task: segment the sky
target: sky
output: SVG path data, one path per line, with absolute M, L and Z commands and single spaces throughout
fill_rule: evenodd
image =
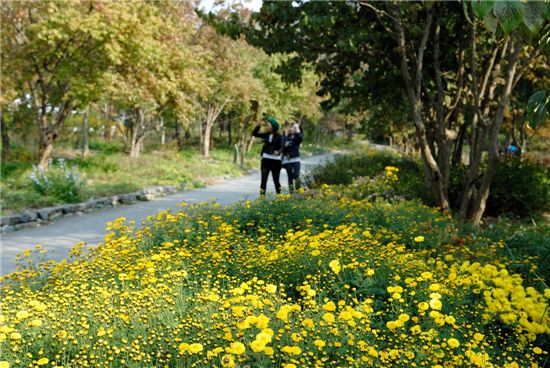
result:
M 249 8 L 253 10 L 253 11 L 257 11 L 261 8 L 262 2 L 262 0 L 241 0 L 244 6 Z M 213 6 L 214 0 L 201 0 L 201 3 L 200 8 L 204 10 L 209 11 L 211 10 Z

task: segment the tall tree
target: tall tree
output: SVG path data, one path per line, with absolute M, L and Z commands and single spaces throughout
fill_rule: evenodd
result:
M 311 63 L 322 80 L 320 93 L 331 97 L 324 103 L 328 107 L 335 106 L 341 98 L 351 98 L 358 107 L 367 105 L 377 98 L 389 105 L 402 102 L 402 98 L 395 96 L 404 90 L 424 165 L 426 181 L 441 208 L 449 209 L 448 185 L 454 148 L 461 136 L 457 133 L 466 123 L 471 143 L 471 157 L 460 206 L 461 217 L 480 223 L 495 167 L 498 162 L 497 137 L 513 88 L 531 60 L 520 52 L 526 40 L 520 34 L 529 35 L 539 51 L 548 46 L 548 2 L 486 1 L 462 4 L 458 2 L 390 2 L 382 3 L 367 1 L 323 2 L 300 1 L 288 2 L 265 1 L 259 13 L 253 15 L 247 25 L 236 15 L 229 21 L 222 21 L 211 16 L 210 20 L 220 32 L 234 35 L 245 34 L 249 42 L 271 53 L 283 52 L 291 55 L 279 70 L 287 80 L 299 80 L 303 63 Z M 479 187 L 475 187 L 475 178 L 479 176 L 484 150 L 489 147 L 487 167 Z M 479 28 L 480 18 L 494 33 Z M 540 39 L 532 37 L 539 34 L 544 35 Z
M 2 30 L 2 74 L 12 76 L 20 99 L 31 104 L 35 115 L 35 123 L 39 133 L 38 162 L 40 166 L 45 167 L 52 152 L 54 143 L 61 132 L 61 128 L 70 113 L 77 107 L 86 103 L 97 91 L 97 82 L 110 64 L 112 32 L 114 23 L 118 20 L 115 15 L 120 8 L 120 4 L 91 1 L 73 1 L 63 0 L 54 2 L 1 2 Z

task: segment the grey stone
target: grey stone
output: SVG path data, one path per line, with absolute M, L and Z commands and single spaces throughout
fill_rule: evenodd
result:
M 124 194 L 119 196 L 120 200 L 121 203 L 126 204 L 130 204 L 134 203 L 137 199 L 139 194 L 137 193 L 127 193 L 129 194 Z
M 141 201 L 149 201 L 155 198 L 155 195 L 151 193 L 140 193 L 139 195 L 138 193 L 137 199 Z
M 67 205 L 63 206 L 62 211 L 63 214 L 74 214 L 77 210 L 77 205 L 73 204 L 69 204 L 71 205 Z
M 21 223 L 21 218 L 20 214 L 15 214 L 17 215 L 12 215 L 7 218 L 7 220 L 6 224 L 12 226 L 16 224 Z
M 118 196 L 114 195 L 116 196 L 113 196 L 109 197 L 109 202 L 110 206 L 116 206 L 118 204 L 119 200 Z
M 1 232 L 4 233 L 11 232 L 15 231 L 15 227 L 11 225 L 6 224 L 1 227 Z
M 42 219 L 43 220 L 52 220 L 52 216 L 54 218 L 58 217 L 62 215 L 64 206 L 55 206 L 53 207 L 49 207 L 40 209 L 36 211 L 38 218 Z
M 20 222 L 23 223 L 32 222 L 37 220 L 37 213 L 34 211 L 26 210 L 20 214 Z
M 90 209 L 101 208 L 103 205 L 103 201 L 100 199 L 91 199 L 84 203 L 86 204 L 85 209 Z
M 51 207 L 46 207 L 48 208 L 44 208 L 37 210 L 37 217 L 43 220 L 49 220 L 49 217 L 53 210 Z

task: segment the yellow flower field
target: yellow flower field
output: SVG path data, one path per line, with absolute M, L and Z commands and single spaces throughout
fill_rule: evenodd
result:
M 74 261 L 55 264 L 47 263 L 4 277 L 1 291 L 2 305 L 0 320 L 0 367 L 536 367 L 542 364 L 550 327 L 548 308 L 550 289 L 535 289 L 511 271 L 510 261 L 500 254 L 501 242 L 482 246 L 452 243 L 454 226 L 448 216 L 417 204 L 361 201 L 332 196 L 329 189 L 319 196 L 287 198 L 241 203 L 225 210 L 207 203 L 172 214 L 165 211 L 136 230 L 122 219 L 108 225 L 112 232 L 98 248 L 85 252 L 79 244 L 73 251 Z M 23 265 L 35 251 L 22 255 Z M 393 226 L 378 226 L 377 221 L 385 221 Z

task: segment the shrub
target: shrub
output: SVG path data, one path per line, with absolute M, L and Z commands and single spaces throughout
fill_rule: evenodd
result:
M 429 191 L 425 189 L 422 165 L 412 158 L 402 156 L 395 152 L 388 150 L 380 151 L 382 150 L 374 150 L 360 151 L 352 154 L 344 155 L 339 155 L 326 163 L 315 167 L 311 171 L 305 178 L 306 185 L 311 188 L 315 188 L 319 187 L 323 184 L 332 185 L 337 184 L 350 185 L 357 177 L 363 177 L 364 184 L 368 179 L 365 178 L 372 178 L 384 171 L 385 167 L 391 166 L 399 169 L 399 180 L 394 186 L 396 193 L 407 199 L 419 198 L 426 204 L 433 205 L 434 201 Z
M 59 159 L 56 166 L 50 159 L 47 170 L 35 166 L 29 177 L 33 184 L 34 189 L 39 193 L 46 196 L 50 196 L 55 198 L 62 202 L 71 203 L 82 201 L 84 197 L 85 185 L 78 171 L 75 167 L 69 167 L 66 163 L 64 159 Z
M 491 187 L 490 195 L 487 201 L 486 213 L 492 216 L 496 216 L 505 213 L 513 214 L 522 217 L 526 217 L 533 213 L 547 209 L 550 203 L 550 178 L 548 169 L 541 165 L 526 160 L 522 160 L 515 158 L 511 158 L 500 163 L 497 167 Z
M 309 187 L 317 188 L 324 184 L 332 185 L 339 184 L 356 187 L 356 194 L 353 198 L 362 198 L 359 191 L 364 190 L 363 197 L 368 196 L 373 183 L 372 179 L 387 166 L 393 166 L 399 168 L 399 180 L 393 187 L 395 193 L 407 199 L 417 198 L 427 205 L 436 204 L 430 191 L 426 189 L 423 177 L 422 164 L 410 158 L 404 157 L 392 152 L 371 150 L 370 151 L 338 156 L 325 164 L 315 167 L 308 175 L 305 180 Z M 525 160 L 511 158 L 501 162 L 497 167 L 486 206 L 486 216 L 496 216 L 507 214 L 522 217 L 547 209 L 550 203 L 550 178 L 548 169 L 542 165 Z M 449 186 L 449 197 L 451 208 L 458 208 L 462 186 L 462 182 L 467 170 L 466 166 L 458 166 L 451 171 Z M 481 180 L 481 175 L 477 180 L 478 185 Z M 361 178 L 352 184 L 357 178 Z
M 486 205 L 485 214 L 489 216 L 499 216 L 505 214 L 521 217 L 526 217 L 530 215 L 547 209 L 550 203 L 550 178 L 548 170 L 543 165 L 516 158 L 511 158 L 500 162 L 496 169 L 491 185 L 490 192 Z M 459 202 L 463 179 L 467 172 L 467 168 L 463 165 L 453 169 L 450 180 L 449 191 L 451 205 L 454 209 L 459 206 Z M 481 175 L 476 179 L 478 185 L 481 180 Z

